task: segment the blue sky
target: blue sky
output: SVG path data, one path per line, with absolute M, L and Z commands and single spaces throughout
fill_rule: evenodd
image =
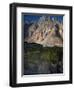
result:
M 27 13 L 26 15 L 23 15 L 24 17 L 23 17 L 25 23 L 26 20 L 27 22 L 38 21 L 40 17 L 42 17 L 43 15 L 34 15 L 34 14 L 33 15 L 32 14 L 30 15 L 30 14 L 28 15 Z M 58 21 L 60 22 L 63 22 L 63 15 L 58 15 L 56 16 L 56 15 L 49 15 L 50 18 L 51 20 L 55 18 L 57 18 Z M 45 15 L 44 16 L 45 16 Z
M 32 22 L 33 21 L 38 21 L 41 16 L 35 15 L 24 15 L 24 21 Z

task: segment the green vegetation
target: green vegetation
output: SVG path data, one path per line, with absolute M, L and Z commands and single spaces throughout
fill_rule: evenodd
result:
M 63 53 L 63 47 L 43 47 L 40 45 L 34 44 L 30 44 L 30 46 L 26 47 L 27 43 L 25 43 L 25 49 L 26 53 L 24 55 L 25 59 L 27 57 L 28 62 L 35 63 L 35 62 L 46 61 L 49 63 L 58 63 L 58 60 L 62 58 L 59 57 L 62 57 Z
M 63 47 L 43 47 L 42 45 L 33 43 L 29 43 L 25 42 L 24 45 L 24 74 L 28 75 L 39 74 L 44 74 L 45 73 L 47 74 L 50 73 L 48 74 L 53 73 L 62 73 L 63 71 Z

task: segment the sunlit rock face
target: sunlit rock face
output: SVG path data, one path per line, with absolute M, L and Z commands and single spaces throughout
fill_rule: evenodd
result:
M 63 45 L 63 24 L 58 22 L 59 21 L 56 21 L 50 20 L 50 18 L 43 16 L 39 18 L 41 19 L 37 20 L 39 21 L 31 24 L 32 25 L 27 25 L 29 26 L 28 29 L 28 35 L 26 36 L 24 41 L 28 42 L 29 43 L 37 43 L 43 45 L 45 47 L 50 47 L 57 46 L 62 47 Z

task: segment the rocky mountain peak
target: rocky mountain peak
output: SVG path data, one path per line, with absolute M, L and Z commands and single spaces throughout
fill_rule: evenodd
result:
M 37 43 L 43 45 L 44 47 L 49 46 L 47 47 L 54 46 L 59 46 L 60 47 L 61 46 L 62 48 L 63 44 L 63 27 L 62 23 L 59 23 L 55 21 L 49 20 L 51 19 L 45 16 L 41 16 L 43 17 L 39 17 L 41 18 L 37 21 L 39 22 L 33 23 L 33 24 L 29 26 L 28 30 L 28 34 L 26 38 L 25 39 L 26 42 L 31 43 Z

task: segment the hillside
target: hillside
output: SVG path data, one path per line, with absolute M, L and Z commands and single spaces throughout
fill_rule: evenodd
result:
M 33 43 L 29 43 L 25 42 L 24 45 L 24 69 L 23 73 L 26 75 L 30 75 L 33 74 L 31 75 L 36 74 L 51 74 L 56 73 L 54 74 L 59 73 L 63 73 L 63 47 L 43 47 L 42 45 Z

